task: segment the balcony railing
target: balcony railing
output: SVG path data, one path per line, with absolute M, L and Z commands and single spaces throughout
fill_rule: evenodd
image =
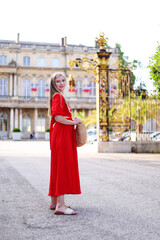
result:
M 2 95 L 4 96 L 0 96 L 0 101 L 22 101 L 27 102 L 25 101 L 32 102 L 48 102 L 49 98 L 47 97 L 40 97 L 36 96 L 38 97 L 32 96 L 11 96 L 5 95 L 7 96 Z M 67 101 L 72 102 L 77 102 L 82 103 L 86 102 L 95 103 L 96 101 L 96 97 L 90 96 L 77 96 L 71 97 L 73 96 L 68 96 L 66 97 Z
M 40 97 L 26 96 L 16 96 L 0 95 L 0 101 L 7 101 L 5 100 L 9 101 L 7 100 L 14 101 L 48 101 L 48 97 Z

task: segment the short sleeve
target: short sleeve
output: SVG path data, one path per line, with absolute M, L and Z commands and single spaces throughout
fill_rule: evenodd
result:
M 64 99 L 62 95 L 58 93 L 57 93 L 53 96 L 52 100 L 52 104 L 51 109 L 52 116 L 58 115 L 62 115 L 63 117 L 64 113 Z

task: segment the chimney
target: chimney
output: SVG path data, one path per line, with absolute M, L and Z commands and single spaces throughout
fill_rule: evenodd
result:
M 64 46 L 67 46 L 67 37 L 65 37 L 64 40 Z
M 17 36 L 16 43 L 19 43 L 20 33 L 17 33 Z
M 64 44 L 64 38 L 61 38 L 61 45 L 63 48 Z

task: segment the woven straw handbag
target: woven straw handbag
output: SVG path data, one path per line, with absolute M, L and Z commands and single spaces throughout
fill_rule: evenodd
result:
M 86 128 L 84 123 L 81 123 L 77 125 L 75 130 L 76 140 L 77 147 L 83 146 L 86 142 L 87 138 Z

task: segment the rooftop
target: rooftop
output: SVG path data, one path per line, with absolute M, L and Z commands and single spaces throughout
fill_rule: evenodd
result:
M 67 44 L 67 37 L 61 38 L 61 43 L 53 43 L 39 42 L 21 41 L 19 39 L 19 35 L 17 35 L 17 39 L 16 41 L 12 40 L 0 40 L 0 49 L 19 49 L 37 51 L 47 51 L 64 52 L 68 51 L 77 52 L 97 52 L 97 46 L 86 46 L 82 44 L 77 45 L 75 44 Z M 112 53 L 117 53 L 116 49 L 114 48 L 112 48 Z

